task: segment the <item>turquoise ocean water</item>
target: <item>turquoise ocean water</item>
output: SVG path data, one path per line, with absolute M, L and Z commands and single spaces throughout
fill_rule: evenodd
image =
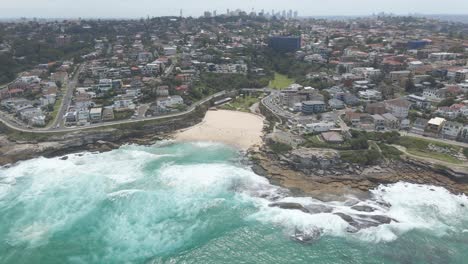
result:
M 150 146 L 129 145 L 107 153 L 86 153 L 69 155 L 67 160 L 40 158 L 23 162 L 8 168 L 0 168 L 0 263 L 249 263 L 468 263 L 468 197 L 452 195 L 442 188 L 404 183 L 382 186 L 372 191 L 374 197 L 365 201 L 359 201 L 350 196 L 346 202 L 322 202 L 308 197 L 290 197 L 287 191 L 269 184 L 265 178 L 256 175 L 247 167 L 240 163 L 240 154 L 235 150 L 221 144 L 203 143 L 167 143 Z M 390 224 L 364 229 L 356 233 L 349 233 L 349 224 L 336 215 L 337 211 L 349 215 L 376 214 L 388 216 L 396 220 Z M 307 207 L 321 206 L 331 209 L 326 212 L 312 214 L 267 206 L 273 201 L 300 203 Z M 292 239 L 294 233 L 320 229 L 320 237 L 311 243 L 303 244 Z M 354 204 L 373 206 L 378 211 L 369 213 L 357 212 L 350 208 Z

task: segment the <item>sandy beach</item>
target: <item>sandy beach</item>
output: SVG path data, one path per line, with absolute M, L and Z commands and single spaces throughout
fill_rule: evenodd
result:
M 211 110 L 206 113 L 204 120 L 199 124 L 190 128 L 180 131 L 175 134 L 175 139 L 181 141 L 198 141 L 219 142 L 231 145 L 239 148 L 242 150 L 246 150 L 252 147 L 259 146 L 263 143 L 261 138 L 263 126 L 263 118 L 258 115 L 242 112 L 223 110 Z

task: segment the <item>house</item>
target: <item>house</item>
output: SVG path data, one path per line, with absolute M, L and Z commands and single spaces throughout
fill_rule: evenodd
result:
M 459 141 L 466 142 L 468 143 L 468 125 L 465 125 L 461 130 L 459 134 L 458 139 Z
M 378 101 L 382 100 L 382 93 L 379 91 L 372 89 L 368 89 L 370 90 L 360 91 L 359 90 L 358 95 L 361 100 L 370 102 L 371 101 Z
M 401 98 L 396 98 L 398 99 L 389 100 L 385 101 L 385 106 L 388 112 L 392 113 L 394 116 L 400 119 L 408 118 L 408 114 L 410 109 L 411 104 L 410 102 L 406 100 Z
M 345 106 L 344 102 L 338 99 L 330 99 L 328 102 L 330 108 L 333 109 L 341 109 L 345 108 Z
M 412 94 L 407 96 L 407 100 L 412 103 L 413 106 L 420 109 L 430 109 L 431 105 L 431 103 L 428 99 L 423 96 L 419 96 Z
M 381 115 L 385 120 L 385 127 L 388 129 L 398 129 L 400 128 L 400 124 L 399 119 L 395 117 L 395 116 L 390 113 L 385 113 Z
M 352 127 L 359 127 L 361 123 L 361 118 L 366 114 L 360 113 L 349 111 L 348 110 L 345 114 L 345 120 L 349 122 L 350 122 Z
M 420 135 L 423 135 L 425 131 L 429 120 L 421 118 L 416 118 L 416 119 L 414 122 L 410 131 L 412 133 Z
M 389 74 L 389 79 L 393 82 L 400 82 L 401 80 L 408 79 L 411 73 L 412 72 L 408 70 L 404 70 L 402 71 L 391 71 Z
M 164 55 L 167 56 L 171 56 L 176 55 L 177 51 L 177 47 L 164 47 Z
M 159 96 L 164 97 L 169 96 L 169 86 L 158 86 L 156 89 L 156 95 Z
M 320 113 L 325 111 L 326 107 L 325 103 L 322 101 L 305 101 L 303 102 L 302 103 L 302 107 L 301 111 L 305 114 L 309 114 Z
M 446 121 L 444 118 L 436 117 L 431 119 L 430 119 L 427 124 L 426 130 L 426 134 L 433 136 L 438 136 L 444 126 L 444 125 Z
M 114 102 L 113 106 L 116 110 L 127 109 L 133 109 L 135 107 L 132 100 L 130 99 L 123 98 L 119 98 L 119 99 L 114 100 Z
M 335 98 L 344 102 L 345 102 L 346 105 L 356 105 L 360 103 L 359 99 L 354 95 L 350 93 L 343 92 L 339 92 L 335 94 Z
M 305 129 L 306 129 L 306 133 L 312 133 L 325 132 L 335 128 L 335 123 L 329 122 L 318 122 L 320 123 L 316 123 L 306 124 Z
M 28 107 L 27 108 L 21 109 L 18 113 L 19 118 L 30 125 L 35 126 L 45 126 L 45 116 L 40 108 Z
M 283 90 L 280 94 L 280 100 L 282 104 L 288 107 L 295 107 L 293 106 L 297 103 L 301 103 L 303 101 L 307 100 L 307 96 L 305 94 L 301 94 L 297 92 L 299 91 L 295 89 L 285 89 L 287 90 Z
M 463 127 L 463 124 L 456 122 L 450 121 L 446 121 L 444 124 L 440 134 L 442 138 L 453 140 L 454 140 L 457 138 Z
M 411 129 L 410 128 L 411 121 L 408 119 L 405 119 L 401 120 L 399 127 L 400 125 L 400 129 L 407 130 Z
M 40 98 L 41 106 L 46 106 L 55 104 L 56 99 L 56 95 L 54 94 L 46 94 L 48 95 L 44 95 Z
M 174 106 L 183 104 L 184 103 L 183 98 L 177 95 L 175 95 L 169 97 L 157 99 L 157 103 L 156 101 L 158 107 L 167 108 L 174 107 Z
M 77 112 L 75 111 L 70 111 L 65 114 L 65 123 L 70 124 L 76 123 L 77 121 Z
M 439 101 L 443 100 L 446 96 L 446 90 L 441 89 L 429 88 L 428 89 L 424 89 L 423 92 L 422 96 L 432 101 Z
M 77 124 L 80 125 L 84 125 L 88 123 L 89 119 L 89 111 L 86 109 L 81 109 L 77 111 L 76 120 L 77 118 Z
M 374 114 L 376 115 L 371 115 L 372 119 L 373 119 L 374 127 L 376 131 L 380 131 L 385 130 L 385 118 L 382 116 L 378 114 Z
M 102 117 L 102 108 L 91 108 L 89 112 L 90 121 L 93 122 L 97 122 L 101 121 Z
M 103 121 L 107 121 L 114 120 L 114 112 L 112 107 L 104 107 L 102 113 L 102 119 Z
M 435 112 L 435 113 L 440 115 L 444 117 L 449 119 L 453 119 L 457 117 L 460 113 L 460 112 L 455 109 L 454 109 L 450 107 L 439 107 Z
M 367 113 L 372 114 L 370 115 L 378 114 L 382 115 L 382 114 L 386 113 L 385 105 L 386 104 L 378 102 L 380 103 L 369 103 L 366 105 L 366 109 Z

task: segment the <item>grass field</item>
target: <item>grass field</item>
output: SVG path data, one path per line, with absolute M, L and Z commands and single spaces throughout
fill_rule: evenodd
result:
M 445 148 L 450 149 L 454 152 L 459 152 L 461 151 L 466 153 L 462 147 L 443 143 L 429 140 L 412 137 L 404 136 L 399 139 L 395 144 L 400 145 L 406 147 L 407 151 L 411 154 L 418 156 L 435 159 L 438 160 L 455 164 L 462 164 L 465 162 L 458 159 L 448 154 L 436 152 L 428 148 L 429 144 L 432 144 L 436 146 Z
M 232 110 L 246 112 L 250 112 L 250 107 L 254 104 L 259 101 L 259 98 L 255 97 L 247 96 L 243 97 L 238 97 L 232 101 L 228 103 L 221 106 L 220 108 L 223 109 L 228 110 Z
M 270 80 L 269 87 L 271 88 L 278 89 L 282 89 L 286 88 L 290 85 L 294 83 L 294 80 L 289 78 L 285 75 L 278 73 L 276 73 L 274 74 L 274 78 L 271 82 Z

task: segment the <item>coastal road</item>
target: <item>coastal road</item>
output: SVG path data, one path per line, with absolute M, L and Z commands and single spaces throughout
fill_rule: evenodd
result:
M 94 124 L 87 126 L 78 127 L 70 128 L 46 129 L 46 128 L 41 129 L 37 128 L 35 129 L 19 127 L 8 122 L 1 118 L 1 120 L 4 124 L 10 128 L 18 131 L 42 134 L 47 133 L 54 133 L 71 132 L 89 129 L 104 127 L 115 125 L 136 123 L 145 121 L 165 119 L 168 118 L 173 118 L 183 116 L 192 112 L 199 106 L 215 98 L 226 94 L 226 91 L 222 91 L 207 97 L 191 105 L 186 111 L 170 114 L 153 117 L 149 117 L 140 119 L 131 120 L 124 120 Z
M 66 86 L 66 90 L 63 95 L 63 99 L 58 112 L 57 113 L 54 120 L 51 125 L 46 128 L 54 129 L 59 127 L 62 128 L 64 127 L 64 121 L 63 123 L 64 116 L 70 105 L 73 97 L 74 91 L 78 82 L 79 75 L 83 69 L 83 64 L 80 64 L 74 74 L 72 78 L 72 80 L 70 80 Z

